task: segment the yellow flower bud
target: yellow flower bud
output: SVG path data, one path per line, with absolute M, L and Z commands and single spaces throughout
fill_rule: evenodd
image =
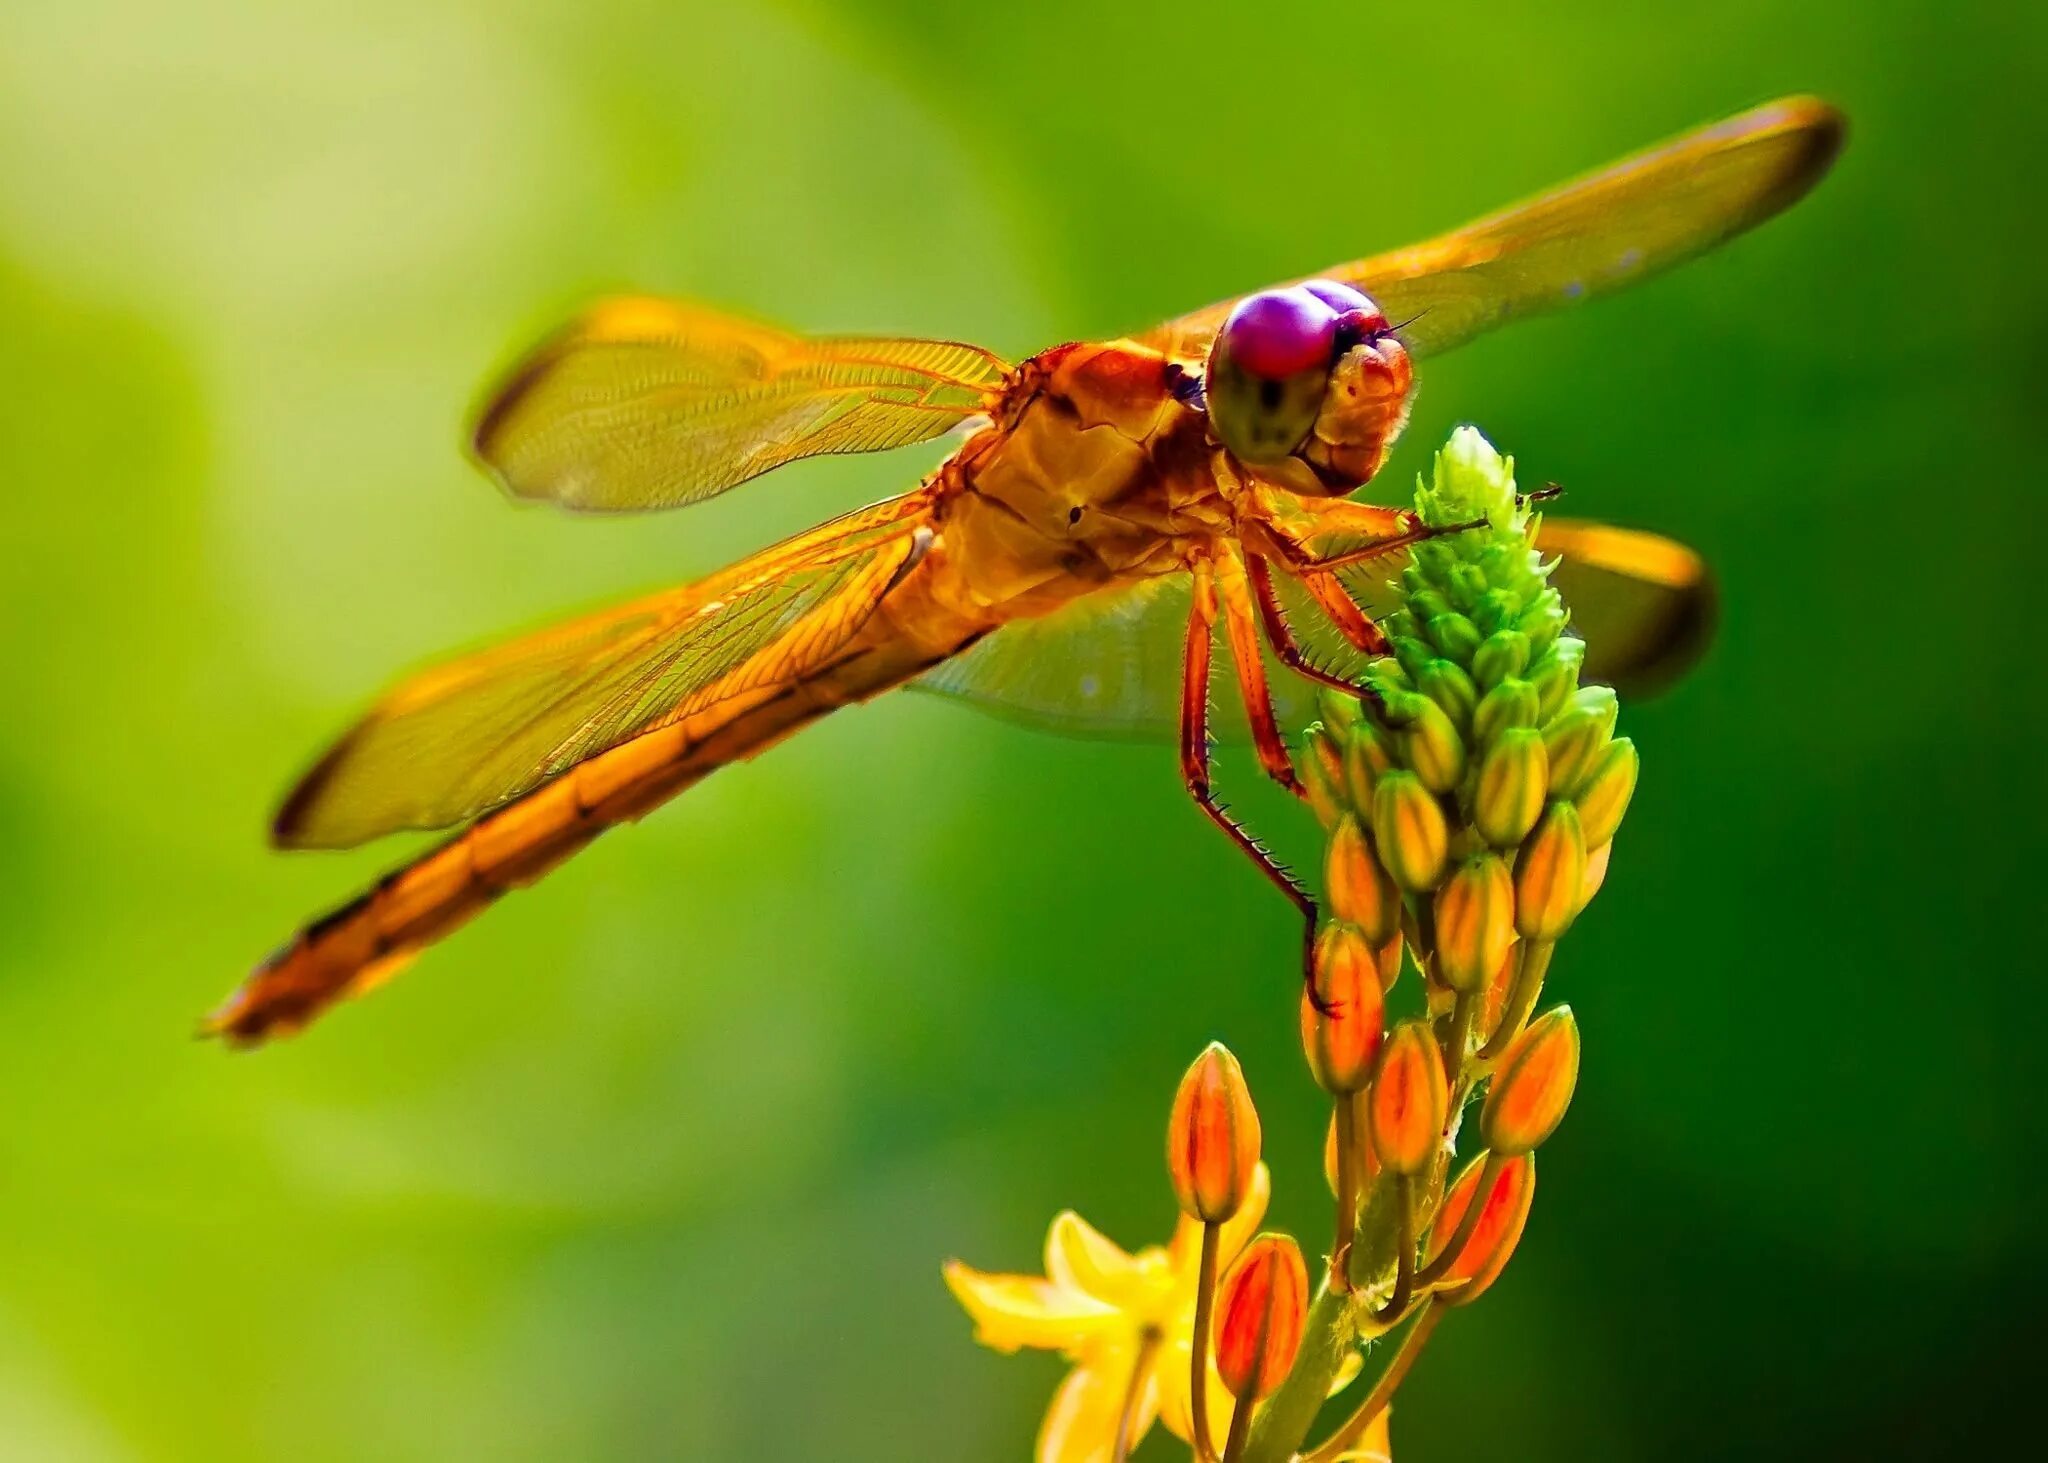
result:
M 1499 855 L 1489 852 L 1468 860 L 1456 867 L 1435 894 L 1436 973 L 1452 990 L 1469 993 L 1481 990 L 1515 939 L 1516 896 L 1513 879 Z
M 1635 789 L 1639 767 L 1638 755 L 1631 739 L 1619 738 L 1612 741 L 1587 775 L 1574 797 L 1586 844 L 1590 849 L 1603 847 L 1613 838 Z
M 1354 818 L 1343 816 L 1330 836 L 1326 857 L 1326 888 L 1331 909 L 1336 918 L 1358 928 L 1368 943 L 1377 948 L 1398 930 L 1402 909 L 1401 894 L 1374 853 L 1361 826 Z
M 1302 1042 L 1310 1070 L 1318 1084 L 1334 1095 L 1343 1096 L 1362 1089 L 1370 1079 L 1382 1036 L 1383 996 L 1372 949 L 1356 928 L 1334 921 L 1323 929 L 1316 944 L 1310 988 L 1302 994 L 1300 1016 Z
M 1544 734 L 1549 757 L 1551 790 L 1554 796 L 1574 797 L 1579 783 L 1609 742 L 1618 713 L 1618 702 L 1611 687 L 1597 686 L 1582 689 L 1573 696 L 1571 704 L 1545 727 Z
M 1361 722 L 1346 745 L 1344 753 L 1344 785 L 1353 806 L 1364 810 L 1371 807 L 1378 779 L 1394 767 L 1394 759 L 1378 733 L 1367 723 Z
M 1542 734 L 1531 728 L 1517 728 L 1504 731 L 1493 743 L 1481 760 L 1473 802 L 1473 821 L 1482 836 L 1497 847 L 1508 848 L 1520 843 L 1537 821 L 1546 799 L 1549 774 L 1548 754 Z
M 1536 724 L 1539 710 L 1539 695 L 1528 681 L 1512 676 L 1503 680 L 1480 699 L 1473 718 L 1473 737 L 1478 746 L 1487 746 L 1502 733 L 1512 728 L 1532 727 Z
M 1335 825 L 1343 809 L 1340 800 L 1343 774 L 1342 755 L 1328 731 L 1318 731 L 1308 737 L 1300 763 L 1300 772 L 1306 798 L 1319 821 L 1327 828 Z
M 1465 764 L 1465 746 L 1449 715 L 1433 700 L 1418 693 L 1389 699 L 1386 718 L 1395 728 L 1405 760 L 1429 791 L 1440 794 L 1454 790 L 1463 775 Z
M 1581 912 L 1588 905 L 1603 883 L 1606 876 L 1613 847 L 1612 839 L 1589 852 L 1579 903 Z
M 1224 1045 L 1212 1042 L 1184 1075 L 1170 1115 L 1167 1153 L 1169 1172 L 1180 1208 L 1187 1214 L 1206 1223 L 1218 1223 L 1233 1217 L 1249 1195 L 1260 1159 L 1261 1126 L 1238 1061 Z
M 1413 772 L 1395 769 L 1380 777 L 1371 802 L 1374 841 L 1381 860 L 1398 885 L 1412 892 L 1426 892 L 1434 887 L 1442 875 L 1448 847 L 1448 829 L 1442 807 Z
M 1530 1152 L 1546 1141 L 1562 1120 L 1574 1092 L 1580 1057 L 1580 1036 L 1569 1006 L 1559 1006 L 1531 1023 L 1511 1045 L 1493 1077 L 1480 1121 L 1484 1141 L 1493 1152 L 1509 1157 Z
M 1459 1176 L 1441 1203 L 1433 1228 L 1432 1251 L 1440 1251 L 1456 1231 L 1469 1205 L 1476 1200 L 1484 1205 L 1473 1230 L 1440 1282 L 1436 1303 L 1458 1307 L 1475 1301 L 1491 1286 L 1509 1260 L 1522 1233 L 1533 1199 L 1535 1172 L 1533 1156 L 1523 1154 L 1502 1166 L 1483 1199 L 1476 1192 L 1486 1164 L 1476 1159 Z
M 1298 1246 L 1290 1236 L 1269 1233 L 1260 1235 L 1249 1244 L 1226 1275 L 1218 1293 L 1215 1360 L 1219 1377 L 1234 1397 L 1257 1399 L 1276 1390 L 1292 1368 L 1302 1337 L 1308 1305 L 1307 1269 Z
M 1546 723 L 1556 716 L 1568 697 L 1576 691 L 1578 674 L 1583 664 L 1585 649 L 1584 642 L 1572 636 L 1558 639 L 1548 656 L 1542 657 L 1528 674 L 1539 695 L 1538 723 Z
M 1568 929 L 1579 908 L 1586 864 L 1585 844 L 1576 811 L 1570 803 L 1553 803 L 1519 853 L 1515 871 L 1517 932 L 1525 939 L 1555 941 Z
M 1413 1018 L 1398 1025 L 1384 1044 L 1366 1105 L 1368 1129 L 1380 1166 L 1389 1172 L 1410 1177 L 1423 1171 L 1433 1158 L 1448 1114 L 1448 1086 L 1437 1044 L 1426 1021 Z

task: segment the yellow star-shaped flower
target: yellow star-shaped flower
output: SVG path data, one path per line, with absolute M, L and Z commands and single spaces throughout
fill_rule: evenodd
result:
M 1076 1364 L 1056 1393 L 1039 1432 L 1036 1463 L 1108 1463 L 1128 1411 L 1127 1447 L 1134 1449 L 1157 1420 L 1184 1441 L 1191 1436 L 1190 1370 L 1201 1226 L 1184 1215 L 1170 1244 L 1127 1253 L 1076 1214 L 1068 1210 L 1055 1218 L 1046 1237 L 1044 1276 L 989 1274 L 952 1261 L 944 1268 L 947 1284 L 976 1323 L 976 1340 L 1007 1354 L 1026 1347 L 1060 1351 Z M 1220 1230 L 1219 1269 L 1226 1268 L 1256 1232 L 1269 1201 L 1269 1176 L 1260 1164 L 1244 1206 Z M 1211 1364 L 1206 1393 L 1212 1437 L 1221 1437 L 1228 1427 L 1231 1400 Z

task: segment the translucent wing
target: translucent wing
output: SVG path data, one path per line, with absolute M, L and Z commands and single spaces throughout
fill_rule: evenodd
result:
M 1008 624 L 912 683 L 1037 729 L 1084 738 L 1170 741 L 1178 735 L 1185 636 L 1191 605 L 1192 579 L 1180 572 L 1104 589 L 1043 618 Z M 1234 683 L 1220 631 L 1211 683 L 1220 701 L 1210 723 L 1217 742 L 1241 746 L 1251 739 L 1243 711 L 1234 705 Z M 1268 676 L 1283 725 L 1303 726 L 1314 717 L 1314 690 L 1267 655 Z
M 1826 172 L 1843 143 L 1845 123 L 1839 112 L 1814 98 L 1787 98 L 1677 139 L 1428 242 L 1335 267 L 1318 276 L 1350 282 L 1376 299 L 1414 354 L 1440 353 L 1517 318 L 1539 314 L 1631 285 L 1704 252 L 1771 217 L 1804 195 Z M 1226 301 L 1161 326 L 1141 339 L 1183 359 L 1200 357 L 1235 301 Z
M 1538 547 L 1558 560 L 1550 582 L 1563 593 L 1574 631 L 1588 642 L 1585 676 L 1639 694 L 1667 686 L 1695 663 L 1710 642 L 1717 616 L 1717 592 L 1704 560 L 1688 547 L 1657 535 L 1591 522 L 1545 518 L 1538 533 Z
M 473 451 L 511 493 L 583 511 L 611 512 L 671 507 L 707 498 L 792 460 L 822 454 L 869 452 L 931 439 L 984 408 L 1007 368 L 999 358 L 974 346 L 924 340 L 801 337 L 681 303 L 627 297 L 599 304 L 524 361 L 491 397 L 476 426 Z
M 347 847 L 396 830 L 456 825 L 504 803 L 602 750 L 736 694 L 799 677 L 819 666 L 858 629 L 919 550 L 930 501 L 918 492 L 859 511 L 761 553 L 704 580 L 574 621 L 420 674 L 392 691 L 307 774 L 277 815 L 273 839 L 287 847 Z
M 1170 741 L 1178 732 L 1182 651 L 1191 596 L 1188 576 L 1174 575 L 1107 589 L 1041 619 L 1009 624 L 921 678 L 916 685 L 1043 730 L 1083 737 Z M 1711 634 L 1715 593 L 1703 563 L 1693 551 L 1662 537 L 1599 524 L 1545 518 L 1537 547 L 1559 561 L 1550 581 L 1564 594 L 1575 631 L 1588 641 L 1585 677 L 1639 693 L 1667 684 L 1695 660 Z M 1276 572 L 1274 582 L 1290 627 L 1309 658 L 1323 669 L 1356 678 L 1366 661 L 1339 633 L 1294 577 Z M 1368 614 L 1378 617 L 1392 608 L 1390 584 L 1406 561 L 1397 555 L 1342 572 L 1343 583 Z M 1268 670 L 1281 723 L 1297 730 L 1316 717 L 1316 688 L 1268 656 Z M 1219 741 L 1240 744 L 1249 739 L 1242 713 L 1221 705 L 1212 722 Z M 1233 684 L 1220 663 L 1211 684 Z

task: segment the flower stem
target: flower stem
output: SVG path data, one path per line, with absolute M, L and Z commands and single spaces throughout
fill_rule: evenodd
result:
M 1200 1251 L 1194 1324 L 1192 1337 L 1190 1386 L 1192 1443 L 1198 1463 L 1217 1463 L 1217 1456 L 1210 1433 L 1206 1396 L 1209 1365 L 1209 1341 L 1219 1256 L 1220 1224 L 1204 1223 Z
M 1500 1023 L 1478 1054 L 1480 1061 L 1491 1061 L 1500 1057 L 1519 1034 L 1539 996 L 1554 946 L 1553 942 L 1545 940 L 1524 940 L 1519 944 L 1516 973 Z
M 1457 996 L 1443 1044 L 1443 1058 L 1445 1071 L 1452 1084 L 1460 1084 L 1480 997 L 1475 992 L 1461 992 Z M 1455 1099 L 1450 1108 L 1454 1114 L 1459 1107 Z
M 1356 1142 L 1356 1104 L 1353 1094 L 1339 1094 L 1335 1104 L 1335 1124 L 1337 1208 L 1334 1240 L 1328 1268 L 1328 1284 L 1332 1290 L 1346 1294 L 1351 1291 L 1350 1264 L 1355 1237 L 1359 1202 Z
M 1250 1425 L 1254 1412 L 1254 1400 L 1250 1392 L 1235 1399 L 1232 1416 L 1223 1456 L 1223 1463 L 1240 1463 L 1249 1435 Z
M 1444 1308 L 1426 1300 L 1399 1345 L 1391 1362 L 1360 1406 L 1327 1441 L 1302 1455 L 1301 1463 L 1336 1463 L 1350 1451 L 1389 1403 L 1445 1312 Z
M 1422 1268 L 1417 1277 L 1419 1283 L 1427 1285 L 1439 1278 L 1453 1267 L 1476 1229 L 1488 1198 L 1506 1162 L 1500 1155 L 1489 1153 L 1482 1168 L 1473 1193 L 1443 1249 Z
M 1398 1220 L 1398 1246 L 1396 1254 L 1396 1276 L 1394 1288 L 1386 1303 L 1373 1312 L 1373 1320 L 1385 1324 L 1395 1323 L 1406 1309 L 1412 1297 L 1415 1272 L 1416 1222 L 1413 1178 L 1407 1175 L 1393 1175 L 1394 1196 Z

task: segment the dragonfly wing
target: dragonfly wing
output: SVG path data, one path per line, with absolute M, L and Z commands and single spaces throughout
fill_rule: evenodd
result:
M 1186 635 L 1193 583 L 1185 572 L 1105 588 L 1044 617 L 1009 623 L 913 682 L 918 688 L 945 695 L 1033 728 L 1081 738 L 1171 742 L 1178 737 Z M 1269 656 L 1267 670 L 1283 725 L 1299 728 L 1314 717 L 1313 691 Z M 1250 731 L 1240 708 L 1220 708 L 1210 721 L 1216 741 L 1228 745 L 1249 744 Z M 1211 687 L 1235 684 L 1219 632 Z
M 1069 736 L 1170 742 L 1178 736 L 1183 652 L 1192 589 L 1187 574 L 1175 574 L 1104 589 L 1043 618 L 1006 625 L 911 684 L 1032 727 Z M 1711 636 L 1716 601 L 1712 580 L 1697 553 L 1666 538 L 1602 524 L 1545 517 L 1536 544 L 1555 563 L 1550 580 L 1564 596 L 1575 632 L 1588 641 L 1584 676 L 1640 695 L 1666 685 L 1696 660 Z M 1307 658 L 1322 670 L 1356 680 L 1369 660 L 1347 641 L 1294 576 L 1276 572 L 1273 581 L 1291 632 Z M 1339 571 L 1344 586 L 1369 616 L 1380 618 L 1394 609 L 1394 581 L 1407 560 L 1403 554 Z M 1317 717 L 1317 688 L 1267 654 L 1268 676 L 1282 726 L 1297 732 Z M 1230 746 L 1250 741 L 1244 716 L 1233 708 L 1211 718 L 1216 740 Z M 1211 686 L 1234 685 L 1221 644 Z
M 985 409 L 1008 368 L 998 357 L 968 344 L 906 339 L 806 338 L 682 303 L 625 297 L 599 304 L 521 363 L 491 396 L 474 429 L 474 453 L 510 493 L 582 511 L 609 512 L 664 508 L 702 500 L 793 460 L 817 455 L 868 452 L 929 440 Z
M 1667 686 L 1699 659 L 1711 640 L 1717 616 L 1717 589 L 1704 561 L 1693 549 L 1658 535 L 1598 523 L 1545 518 L 1537 535 L 1538 548 L 1558 560 L 1550 581 L 1563 595 L 1574 631 L 1588 642 L 1584 676 L 1640 695 Z
M 1334 267 L 1315 277 L 1341 280 L 1365 291 L 1380 304 L 1413 354 L 1438 354 L 1515 319 L 1547 312 L 1632 285 L 1700 254 L 1777 214 L 1804 195 L 1824 175 L 1842 146 L 1846 126 L 1840 113 L 1817 99 L 1789 97 L 1701 129 L 1427 242 Z M 1157 328 L 1141 339 L 1185 360 L 1201 357 L 1235 301 L 1225 301 Z
M 462 823 L 509 801 L 598 753 L 732 696 L 801 677 L 821 665 L 856 632 L 921 549 L 930 500 L 915 492 L 838 519 L 695 583 L 567 623 L 422 673 L 392 690 L 305 777 L 277 815 L 273 839 L 286 847 L 347 847 L 401 829 L 437 828 Z

